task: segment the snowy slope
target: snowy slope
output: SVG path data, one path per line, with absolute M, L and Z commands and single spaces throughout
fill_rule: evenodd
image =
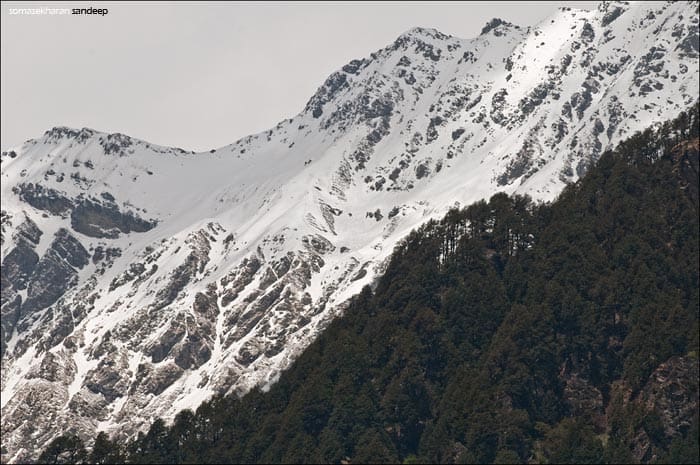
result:
M 576 180 L 603 151 L 648 125 L 674 117 L 698 98 L 698 3 L 694 3 L 604 3 L 595 11 L 563 9 L 534 28 L 522 28 L 494 19 L 476 39 L 464 40 L 419 27 L 408 31 L 389 46 L 332 74 L 299 114 L 264 132 L 209 152 L 193 153 L 87 129 L 56 128 L 2 155 L 2 421 L 3 461 L 22 461 L 55 436 L 71 428 L 90 439 L 96 430 L 135 432 L 157 415 L 169 419 L 182 408 L 193 408 L 213 393 L 242 392 L 273 381 L 343 307 L 343 303 L 377 276 L 397 241 L 427 219 L 442 216 L 450 206 L 467 204 L 500 191 L 526 193 L 541 200 L 553 199 L 566 183 Z

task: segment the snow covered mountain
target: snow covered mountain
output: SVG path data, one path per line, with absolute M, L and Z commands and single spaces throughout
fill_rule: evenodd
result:
M 32 458 L 52 437 L 71 429 L 90 439 L 96 430 L 135 432 L 157 416 L 169 419 L 182 408 L 193 408 L 213 393 L 239 393 L 270 383 L 343 308 L 343 303 L 378 275 L 397 241 L 426 220 L 500 191 L 526 193 L 541 200 L 553 199 L 567 183 L 576 180 L 601 153 L 641 128 L 672 118 L 698 99 L 698 3 L 603 3 L 593 12 L 566 8 L 531 29 L 493 19 L 477 38 L 465 40 L 420 27 L 404 33 L 393 43 L 362 60 L 353 60 L 326 80 L 301 113 L 267 131 L 202 154 L 158 146 L 120 134 L 107 134 L 89 129 L 54 128 L 17 148 L 2 153 L 2 462 Z

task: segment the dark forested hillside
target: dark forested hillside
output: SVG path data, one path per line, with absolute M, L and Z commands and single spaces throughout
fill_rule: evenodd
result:
M 149 432 L 123 447 L 100 434 L 91 453 L 86 455 L 77 437 L 62 436 L 43 453 L 42 462 L 70 461 L 152 463 L 379 463 L 383 462 L 500 463 L 698 462 L 698 148 L 698 106 L 671 123 L 637 135 L 602 156 L 582 180 L 568 187 L 553 205 L 535 205 L 527 198 L 500 194 L 423 226 L 400 243 L 375 291 L 365 287 L 341 317 L 332 323 L 268 392 L 252 392 L 242 398 L 221 397 L 179 414 L 171 426 L 156 420 Z

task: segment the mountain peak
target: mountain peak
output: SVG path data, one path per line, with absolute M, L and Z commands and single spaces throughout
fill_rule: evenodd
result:
M 611 9 L 618 8 L 631 5 L 629 1 L 617 0 L 603 0 L 597 5 L 597 10 L 603 12 L 607 12 Z
M 480 35 L 485 35 L 494 30 L 494 35 L 498 36 L 503 35 L 503 29 L 513 28 L 520 29 L 520 26 L 515 25 L 511 23 L 500 18 L 492 18 L 482 29 Z
M 413 27 L 400 35 L 395 42 L 404 42 L 412 40 L 418 40 L 425 41 L 426 39 L 430 39 L 442 41 L 450 39 L 452 36 L 443 33 L 433 28 L 417 27 Z
M 603 14 L 600 20 L 603 27 L 607 26 L 614 21 L 626 11 L 628 6 L 630 5 L 629 2 L 623 1 L 602 1 L 598 6 L 598 11 Z
M 78 129 L 66 126 L 56 126 L 44 132 L 44 142 L 57 142 L 64 139 L 74 139 L 79 142 L 83 142 L 99 133 L 93 129 L 85 127 Z

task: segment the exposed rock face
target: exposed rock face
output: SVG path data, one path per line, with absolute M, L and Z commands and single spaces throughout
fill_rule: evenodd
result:
M 101 394 L 108 404 L 121 397 L 127 394 L 129 386 L 128 380 L 124 376 L 125 373 L 130 373 L 127 359 L 116 352 L 112 352 L 105 357 L 101 359 L 96 368 L 88 372 L 83 385 L 90 391 L 96 394 Z
M 564 396 L 571 414 L 581 418 L 589 418 L 598 432 L 610 435 L 612 428 L 625 429 L 624 436 L 629 439 L 625 445 L 629 450 L 637 463 L 649 463 L 659 459 L 659 454 L 673 439 L 687 434 L 698 414 L 699 402 L 699 362 L 697 356 L 692 354 L 684 357 L 673 357 L 662 363 L 655 369 L 641 388 L 635 391 L 622 380 L 616 380 L 610 385 L 597 387 L 591 379 L 590 364 L 587 360 L 570 360 L 561 367 L 560 378 L 563 388 Z M 605 397 L 600 389 L 611 391 Z M 656 419 L 658 424 L 652 422 Z
M 700 377 L 698 359 L 694 357 L 674 357 L 659 366 L 652 374 L 636 400 L 648 410 L 657 412 L 661 419 L 665 435 L 670 439 L 688 431 L 699 407 L 698 400 L 698 385 Z
M 10 338 L 15 327 L 20 317 L 20 310 L 22 299 L 18 292 L 26 289 L 28 280 L 34 271 L 39 261 L 39 257 L 34 249 L 39 242 L 42 233 L 31 219 L 25 218 L 24 222 L 18 227 L 14 238 L 15 246 L 4 258 L 0 272 L 0 285 L 2 292 L 0 299 L 1 316 L 0 335 L 0 354 L 4 354 L 7 342 Z
M 3 266 L 0 273 L 3 291 L 11 287 L 20 290 L 26 288 L 26 283 L 27 279 L 35 268 L 39 258 L 33 248 L 39 243 L 42 233 L 31 219 L 25 217 L 25 221 L 18 227 L 15 237 L 16 246 L 7 255 L 3 261 Z
M 54 215 L 64 216 L 70 213 L 71 221 L 71 227 L 76 231 L 91 237 L 116 239 L 120 233 L 145 232 L 155 227 L 156 222 L 143 220 L 132 212 L 122 213 L 114 202 L 114 198 L 108 193 L 102 193 L 103 201 L 96 198 L 86 198 L 82 195 L 75 199 L 70 199 L 55 189 L 47 188 L 39 184 L 27 183 L 22 183 L 13 190 L 22 200 L 38 210 L 42 210 Z
M 151 229 L 156 225 L 154 221 L 147 221 L 142 219 L 130 212 L 124 213 L 120 212 L 117 206 L 112 202 L 101 202 L 95 199 L 85 199 L 78 204 L 71 212 L 71 225 L 74 230 L 88 236 L 99 238 L 114 238 L 118 237 L 120 232 L 127 234 L 131 232 L 145 232 Z
M 239 393 L 270 383 L 343 308 L 344 302 L 376 278 L 397 241 L 428 219 L 442 216 L 451 206 L 468 204 L 501 191 L 526 194 L 548 201 L 615 143 L 654 122 L 670 119 L 696 100 L 698 87 L 697 14 L 692 4 L 640 4 L 615 4 L 599 11 L 564 10 L 536 27 L 524 29 L 500 20 L 490 22 L 480 37 L 465 41 L 430 29 L 413 28 L 386 47 L 331 74 L 300 114 L 268 130 L 219 149 L 196 154 L 90 129 L 55 128 L 17 148 L 2 153 L 2 280 L 0 350 L 2 354 L 2 461 L 27 461 L 58 433 L 71 429 L 91 440 L 97 428 L 134 434 L 157 415 L 170 420 L 181 408 L 193 408 L 213 393 Z M 580 361 L 564 368 L 561 381 L 571 395 L 569 409 L 601 412 L 601 396 Z M 679 152 L 678 173 L 687 189 L 697 189 L 697 164 Z
M 89 256 L 83 247 L 66 229 L 62 228 L 57 231 L 48 251 L 39 261 L 33 271 L 28 288 L 26 302 L 21 306 L 20 319 L 31 315 L 36 311 L 48 307 L 64 294 L 67 289 L 76 283 L 77 277 L 77 270 L 87 265 Z
M 630 389 L 625 392 L 624 405 L 628 410 L 632 408 L 644 415 L 651 415 L 658 420 L 661 431 L 655 431 L 655 436 L 661 435 L 667 444 L 675 438 L 687 433 L 698 414 L 699 404 L 699 363 L 696 356 L 672 357 L 657 367 L 639 393 L 632 397 Z M 653 462 L 659 458 L 656 442 L 660 438 L 650 436 L 648 429 L 641 425 L 633 433 L 633 442 L 629 445 L 635 460 L 645 463 Z
M 46 211 L 55 215 L 62 215 L 66 213 L 73 207 L 73 203 L 67 198 L 61 194 L 56 190 L 49 188 L 45 188 L 39 184 L 27 183 L 22 183 L 13 190 L 19 195 L 20 199 L 37 209 Z
M 18 232 L 20 236 L 14 249 L 8 253 L 2 267 L 3 309 L 3 344 L 8 339 L 15 327 L 23 329 L 32 323 L 35 312 L 51 305 L 70 287 L 76 283 L 77 270 L 88 264 L 88 253 L 83 247 L 66 229 L 62 228 L 57 231 L 48 250 L 40 260 L 34 249 L 42 233 L 31 220 L 27 219 Z M 26 289 L 26 297 L 24 302 L 18 292 Z

